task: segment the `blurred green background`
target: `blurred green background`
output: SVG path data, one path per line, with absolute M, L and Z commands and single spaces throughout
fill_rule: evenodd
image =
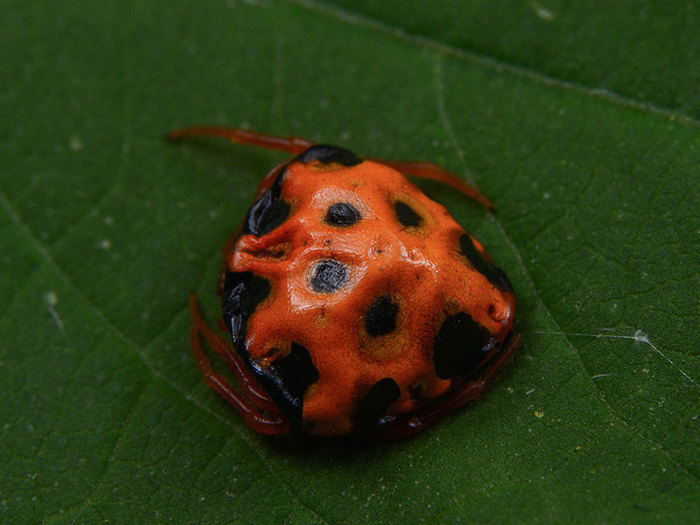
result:
M 0 160 L 0 522 L 358 523 L 557 522 L 697 522 L 700 501 L 699 358 L 700 5 L 692 1 L 449 0 L 445 2 L 292 0 L 1 2 Z M 519 301 L 517 319 L 525 340 L 517 357 L 482 399 L 413 439 L 396 443 L 357 443 L 264 438 L 249 431 L 204 383 L 188 349 L 187 294 L 196 289 L 210 318 L 217 316 L 216 282 L 221 247 L 241 219 L 261 176 L 284 155 L 212 141 L 173 147 L 162 139 L 167 130 L 195 123 L 225 124 L 343 145 L 364 156 L 435 161 L 476 184 L 497 206 L 491 214 L 441 186 L 425 185 L 486 248 L 513 281 Z

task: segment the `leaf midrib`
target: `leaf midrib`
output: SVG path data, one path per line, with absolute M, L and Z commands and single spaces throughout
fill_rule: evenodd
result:
M 313 0 L 278 0 L 331 18 L 341 22 L 366 28 L 412 44 L 428 48 L 445 55 L 476 64 L 493 71 L 504 72 L 521 78 L 525 78 L 536 83 L 577 93 L 611 103 L 617 106 L 633 109 L 700 128 L 700 120 L 680 111 L 657 105 L 615 92 L 568 79 L 549 75 L 535 69 L 491 55 L 478 52 L 441 41 L 421 34 L 411 33 L 403 28 L 369 16 L 364 13 Z

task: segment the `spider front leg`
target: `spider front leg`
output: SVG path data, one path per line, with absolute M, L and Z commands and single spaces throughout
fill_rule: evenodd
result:
M 260 147 L 268 149 L 273 149 L 287 152 L 291 154 L 300 154 L 314 144 L 306 139 L 296 137 L 279 137 L 243 129 L 220 126 L 199 125 L 182 128 L 169 132 L 166 137 L 169 140 L 175 142 L 187 138 L 203 136 L 217 137 L 225 139 L 238 144 L 246 144 Z
M 269 149 L 284 151 L 291 154 L 300 154 L 315 144 L 307 139 L 296 137 L 280 137 L 238 128 L 222 126 L 198 125 L 175 130 L 167 134 L 167 139 L 176 142 L 182 139 L 205 136 L 222 138 L 238 144 L 246 144 Z M 463 180 L 436 164 L 430 162 L 396 161 L 368 158 L 370 160 L 393 168 L 405 174 L 446 184 L 479 203 L 487 209 L 492 209 L 493 205 L 477 188 Z
M 390 167 L 402 173 L 420 178 L 437 181 L 447 185 L 459 191 L 488 209 L 493 209 L 493 204 L 474 186 L 461 179 L 438 165 L 430 162 L 414 161 L 393 161 L 381 159 L 369 159 Z
M 227 401 L 231 404 L 248 426 L 255 431 L 262 434 L 285 434 L 291 432 L 291 426 L 287 419 L 283 416 L 268 395 L 260 388 L 255 379 L 245 366 L 236 352 L 220 335 L 213 332 L 202 317 L 195 295 L 190 295 L 189 305 L 192 321 L 191 336 L 190 341 L 194 356 L 208 384 Z M 239 392 L 229 385 L 225 378 L 214 370 L 209 359 L 206 355 L 202 346 L 202 340 L 206 341 L 209 346 L 226 361 L 237 380 L 243 392 Z

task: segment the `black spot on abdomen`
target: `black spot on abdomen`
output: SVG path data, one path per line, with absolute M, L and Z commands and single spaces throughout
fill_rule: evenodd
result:
M 394 204 L 394 208 L 397 219 L 402 226 L 407 227 L 415 227 L 420 225 L 423 219 L 414 209 L 407 204 L 401 201 L 396 201 Z
M 435 339 L 433 360 L 436 372 L 440 378 L 445 379 L 467 375 L 475 369 L 497 342 L 485 328 L 472 319 L 468 313 L 460 312 L 460 313 L 447 317 L 441 326 Z
M 355 166 L 362 163 L 363 159 L 346 149 L 340 147 L 329 145 L 314 145 L 306 150 L 291 162 L 299 162 L 304 164 L 315 161 L 324 164 L 339 164 L 348 167 Z
M 324 260 L 316 263 L 312 271 L 310 282 L 312 290 L 318 293 L 333 293 L 347 281 L 348 272 L 345 265 L 335 260 Z
M 271 289 L 270 282 L 266 279 L 250 272 L 233 272 L 227 271 L 225 277 L 223 291 L 223 317 L 226 324 L 230 327 L 233 343 L 237 345 L 244 340 L 248 320 L 260 302 L 264 301 L 269 294 Z
M 364 316 L 364 323 L 367 333 L 371 336 L 379 336 L 388 334 L 394 331 L 396 327 L 396 320 L 399 310 L 399 306 L 392 299 L 390 295 L 381 295 L 368 308 Z
M 388 377 L 382 379 L 373 385 L 359 404 L 354 417 L 355 430 L 360 433 L 364 433 L 373 430 L 385 415 L 388 407 L 399 398 L 401 392 L 398 385 L 394 379 Z
M 459 240 L 461 253 L 468 259 L 470 263 L 477 271 L 483 275 L 495 286 L 504 291 L 512 291 L 512 286 L 506 274 L 499 268 L 489 263 L 484 259 L 476 248 L 470 236 L 466 233 L 461 235 Z
M 244 222 L 243 233 L 250 234 L 257 236 L 262 236 L 268 233 L 280 225 L 286 220 L 290 213 L 290 205 L 281 198 L 281 186 L 286 170 L 283 170 L 277 177 L 271 187 L 263 194 L 258 199 L 249 209 Z
M 348 227 L 357 223 L 361 218 L 360 211 L 349 203 L 338 202 L 340 203 L 334 203 L 329 207 L 323 220 L 327 224 L 339 227 Z
M 309 386 L 319 380 L 319 373 L 311 358 L 309 351 L 303 346 L 297 343 L 292 343 L 290 352 L 287 356 L 279 358 L 267 367 L 252 365 L 260 381 L 277 405 L 296 428 L 300 428 L 303 414 L 303 401 L 304 395 Z

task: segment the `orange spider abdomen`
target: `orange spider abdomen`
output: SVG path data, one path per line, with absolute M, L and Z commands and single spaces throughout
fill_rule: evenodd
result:
M 508 277 L 492 263 L 481 245 L 461 228 L 442 205 L 430 199 L 401 173 L 386 165 L 362 159 L 344 149 L 328 146 L 313 146 L 266 177 L 239 233 L 233 240 L 225 256 L 222 289 L 224 318 L 239 354 L 291 425 L 305 432 L 324 436 L 381 430 L 426 408 L 459 389 L 502 348 L 513 327 L 515 300 Z

